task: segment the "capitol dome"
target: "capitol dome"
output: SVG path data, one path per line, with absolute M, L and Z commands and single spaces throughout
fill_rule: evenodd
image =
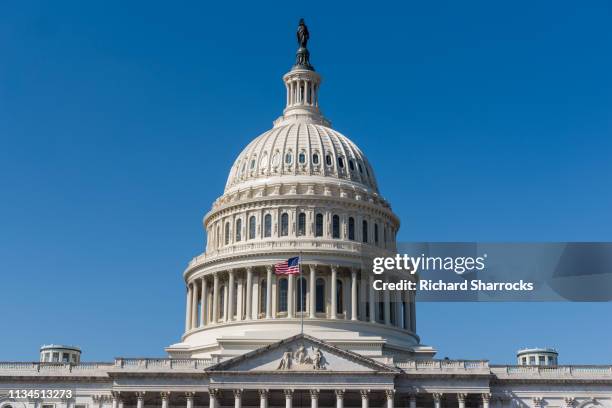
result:
M 286 105 L 281 116 L 273 122 L 273 128 L 257 137 L 242 150 L 231 167 L 224 192 L 213 204 L 203 221 L 207 239 L 205 251 L 191 260 L 183 274 L 187 286 L 185 328 L 181 341 L 166 348 L 171 357 L 218 357 L 222 359 L 246 353 L 302 332 L 341 348 L 380 359 L 431 357 L 436 351 L 421 344 L 416 332 L 416 317 L 414 291 L 380 292 L 373 289 L 373 279 L 393 281 L 415 278 L 389 273 L 379 277 L 372 274 L 370 264 L 374 256 L 395 256 L 399 220 L 386 200 L 380 196 L 373 168 L 364 154 L 351 140 L 331 127 L 331 122 L 321 114 L 318 97 L 321 78 L 309 62 L 309 50 L 301 46 L 297 52 L 295 65 L 283 78 L 287 92 Z M 274 265 L 295 257 L 300 258 L 300 274 L 278 274 Z

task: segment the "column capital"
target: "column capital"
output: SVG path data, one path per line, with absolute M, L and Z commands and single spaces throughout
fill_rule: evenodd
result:
M 533 399 L 533 403 L 535 407 L 541 407 L 542 405 L 543 399 L 540 397 L 534 397 Z
M 251 272 L 253 271 L 253 267 L 252 266 L 249 266 L 245 267 L 245 269 L 247 272 Z
M 343 398 L 345 393 L 345 390 L 343 389 L 336 389 L 335 392 L 336 397 L 339 398 Z
M 568 408 L 569 408 L 573 407 L 576 401 L 576 398 L 574 397 L 566 397 L 564 398 L 565 406 Z
M 164 400 L 169 398 L 170 392 L 168 391 L 163 391 L 161 392 L 160 393 L 161 399 Z
M 317 398 L 318 398 L 319 394 L 320 394 L 320 390 L 318 389 L 310 389 L 309 392 L 312 399 Z
M 233 392 L 234 398 L 241 398 L 243 391 L 243 389 L 233 389 Z
M 387 399 L 393 399 L 395 394 L 395 390 L 390 389 L 386 389 L 388 390 L 385 390 L 385 395 Z
M 216 388 L 209 388 L 208 390 L 209 396 L 216 399 L 219 395 L 220 394 L 220 390 Z
M 146 393 L 145 391 L 138 391 L 134 394 L 136 394 L 138 400 L 143 400 Z
M 308 264 L 308 267 L 311 272 L 316 272 L 316 265 L 314 264 Z
M 335 264 L 333 264 L 331 265 L 330 266 L 332 272 L 337 272 L 339 268 L 339 265 Z
M 368 399 L 369 397 L 370 390 L 368 389 L 364 389 L 360 390 L 361 399 Z
M 186 399 L 193 399 L 195 395 L 195 392 L 191 391 L 183 393 L 185 394 Z
M 457 396 L 458 401 L 462 403 L 465 402 L 466 396 L 467 398 L 467 393 L 458 393 Z
M 260 389 L 259 388 L 258 393 L 261 399 L 262 398 L 267 398 L 269 393 L 269 390 L 265 389 Z
M 483 392 L 482 397 L 483 402 L 489 402 L 491 398 L 491 394 L 489 393 L 484 393 Z
M 266 265 L 265 267 L 267 272 L 270 273 L 272 273 L 273 269 L 273 265 Z
M 435 402 L 440 402 L 442 400 L 443 394 L 444 393 L 433 393 L 432 395 Z
M 111 391 L 111 398 L 115 400 L 120 400 L 121 398 L 121 392 L 119 391 Z
M 292 398 L 294 390 L 292 389 L 284 389 L 283 392 L 286 399 L 291 398 Z

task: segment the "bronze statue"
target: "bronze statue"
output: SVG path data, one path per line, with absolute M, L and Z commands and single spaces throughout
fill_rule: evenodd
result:
M 307 44 L 309 39 L 309 32 L 303 18 L 300 19 L 296 35 L 299 48 L 296 54 L 296 62 L 294 68 L 308 69 L 314 71 L 314 67 L 310 64 L 309 57 L 309 52 L 307 48 Z
M 303 18 L 301 18 L 299 22 L 297 33 L 296 32 L 298 44 L 300 48 L 307 48 L 307 43 L 309 39 L 309 32 Z

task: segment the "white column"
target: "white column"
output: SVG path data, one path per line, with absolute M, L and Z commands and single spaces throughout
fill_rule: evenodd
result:
M 244 292 L 243 288 L 244 284 L 244 278 L 240 277 L 237 280 L 237 291 L 236 295 L 237 299 L 236 314 L 236 320 L 240 321 L 243 319 L 244 307 L 244 295 L 243 297 Z
M 357 276 L 357 270 L 352 268 L 351 273 L 351 320 L 358 320 L 358 314 L 357 316 L 358 309 L 357 305 L 358 305 Z
M 253 285 L 252 283 L 253 271 L 252 267 L 247 267 L 246 270 L 247 274 L 246 281 L 246 306 L 245 313 L 247 321 L 252 319 L 252 297 Z
M 394 293 L 395 307 L 395 326 L 399 328 L 403 328 L 402 319 L 402 293 L 397 291 Z
M 441 408 L 441 404 L 442 394 L 440 393 L 433 393 L 434 407 L 435 408 Z
M 145 392 L 136 392 L 137 399 L 137 403 L 136 407 L 139 408 L 143 408 L 144 404 L 144 398 Z
M 198 290 L 197 281 L 194 280 L 192 283 L 193 287 L 192 292 L 192 297 L 191 318 L 191 327 L 192 329 L 197 327 L 198 325 L 198 318 L 197 314 L 198 304 Z
M 168 408 L 168 404 L 169 392 L 162 392 L 160 393 L 161 399 L 161 408 Z
M 112 404 L 112 408 L 118 408 L 118 404 L 120 397 L 120 396 L 119 392 L 113 391 L 112 394 L 112 398 L 111 400 Z
M 292 319 L 295 315 L 295 275 L 292 274 L 288 276 L 288 283 L 287 306 L 287 317 Z
M 190 284 L 187 284 L 186 308 L 186 312 L 185 331 L 186 331 L 190 330 L 191 320 L 191 314 L 192 292 L 192 288 Z
M 385 391 L 386 399 L 386 408 L 394 408 L 394 397 L 395 391 L 393 390 L 387 390 Z
M 319 390 L 317 389 L 310 389 L 311 404 L 311 408 L 318 408 L 318 404 Z
M 268 390 L 261 389 L 257 391 L 259 391 L 260 401 L 260 408 L 268 408 Z
M 273 266 L 269 265 L 265 267 L 267 271 L 266 284 L 266 318 L 268 319 L 272 318 L 272 267 Z
M 369 285 L 368 284 L 369 300 L 369 319 L 371 323 L 377 322 L 376 321 L 376 311 L 375 296 L 375 292 L 373 286 L 373 277 L 371 274 L 368 279 Z
M 200 317 L 200 326 L 204 326 L 206 324 L 207 304 L 207 280 L 204 278 L 202 278 L 201 283 L 201 296 Z
M 384 322 L 387 326 L 388 325 L 390 324 L 390 294 L 388 290 L 384 290 L 383 293 L 384 316 Z M 385 276 L 385 282 L 387 283 L 389 282 L 389 278 Z
M 490 406 L 490 402 L 491 394 L 487 393 L 484 393 L 482 394 L 483 408 L 489 408 Z
M 230 321 L 234 320 L 234 310 L 235 288 L 235 278 L 233 269 L 228 269 L 228 289 L 227 310 L 226 321 Z
M 332 264 L 331 269 L 331 308 L 330 319 L 337 319 L 337 270 L 338 266 Z
M 242 393 L 242 389 L 235 389 L 233 390 L 234 400 L 234 408 L 241 408 L 242 404 L 242 399 L 241 401 Z
M 285 400 L 285 408 L 292 408 L 292 402 L 293 390 L 287 389 L 284 390 Z
M 316 318 L 316 269 L 315 265 L 309 265 L 310 272 L 309 281 L 309 291 L 310 302 L 309 318 Z
M 216 389 L 210 389 L 208 390 L 209 394 L 209 408 L 217 408 L 217 402 L 218 390 Z
M 465 408 L 465 400 L 467 396 L 467 394 L 463 393 L 459 393 L 458 395 L 457 393 L 458 404 L 458 408 Z
M 413 330 L 411 329 L 410 318 L 411 312 L 410 291 L 407 290 L 403 292 L 405 306 L 403 318 L 404 318 L 404 329 L 409 330 Z
M 364 408 L 368 408 L 369 404 L 369 390 L 360 390 L 361 400 L 361 407 Z
M 219 277 L 218 272 L 214 272 L 213 279 L 213 296 L 212 300 L 213 306 L 212 323 L 217 323 L 219 318 Z
M 195 393 L 193 392 L 187 392 L 185 393 L 186 401 L 186 408 L 193 408 L 193 400 Z
M 335 390 L 336 398 L 336 408 L 343 408 L 343 402 L 344 390 Z
M 416 327 L 416 313 L 415 292 L 411 291 L 409 297 L 410 295 L 410 325 L 411 329 L 415 334 L 417 330 Z

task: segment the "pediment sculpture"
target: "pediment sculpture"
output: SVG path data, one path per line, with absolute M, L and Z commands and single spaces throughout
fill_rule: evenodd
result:
M 325 366 L 323 354 L 319 348 L 317 347 L 306 348 L 303 344 L 300 344 L 295 352 L 290 349 L 290 348 L 285 351 L 282 356 L 277 367 L 277 370 L 321 370 L 325 369 Z

